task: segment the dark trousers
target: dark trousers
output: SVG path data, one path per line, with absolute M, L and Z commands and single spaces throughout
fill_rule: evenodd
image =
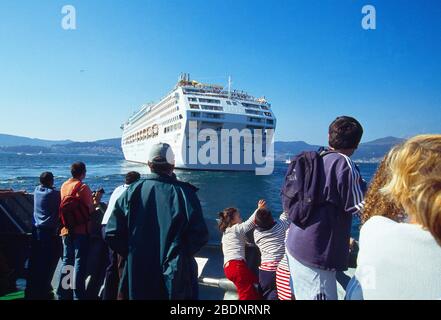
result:
M 196 261 L 193 257 L 191 264 L 191 272 L 193 273 L 192 278 L 192 300 L 198 300 L 199 298 L 199 290 L 198 271 L 198 266 Z
M 50 228 L 34 227 L 33 229 L 31 247 L 31 251 L 29 263 L 29 270 L 27 280 L 25 293 L 26 299 L 37 300 L 45 300 L 54 298 L 51 282 L 54 273 L 56 269 L 57 263 L 60 256 L 60 241 L 59 237 L 55 235 L 55 229 Z
M 121 273 L 119 271 L 119 267 L 118 254 L 114 251 L 107 245 L 107 258 L 106 260 L 107 264 L 105 272 L 104 284 L 104 288 L 102 296 L 102 300 L 117 300 Z M 105 234 L 106 225 L 102 225 L 102 236 L 104 240 Z
M 94 235 L 89 237 L 89 247 L 87 263 L 87 270 L 86 279 L 88 279 L 86 288 L 86 295 L 87 299 L 92 300 L 98 300 L 101 287 L 103 286 L 106 273 L 106 269 L 109 263 L 108 258 L 108 246 L 101 237 L 101 235 Z
M 103 295 L 102 298 L 104 300 L 117 300 L 118 294 L 118 290 L 120 277 L 118 267 L 118 257 L 117 253 L 112 250 L 113 249 L 108 248 L 108 259 L 107 259 L 109 263 L 106 269 L 105 275 Z
M 124 270 L 126 263 L 126 259 L 125 259 L 114 251 L 107 245 L 107 254 L 105 275 L 104 284 L 104 289 L 102 295 L 103 300 L 128 300 L 128 288 L 127 283 L 122 283 L 121 281 Z M 102 232 L 103 240 L 105 237 L 105 230 L 106 226 L 104 224 L 102 227 Z
M 85 292 L 85 286 L 87 262 L 89 242 L 88 235 L 72 235 L 71 234 L 62 237 L 63 243 L 63 252 L 62 267 L 60 275 L 60 280 L 57 292 L 60 300 L 83 300 L 87 299 Z
M 264 300 L 278 300 L 276 282 L 276 271 L 269 271 L 259 270 L 259 284 Z

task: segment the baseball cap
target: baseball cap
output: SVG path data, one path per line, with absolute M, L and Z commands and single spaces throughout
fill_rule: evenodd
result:
M 164 164 L 168 163 L 170 164 L 174 164 L 175 160 L 175 158 L 174 154 L 170 145 L 166 143 L 158 143 L 153 145 L 150 149 L 148 160 L 150 163 L 157 164 Z

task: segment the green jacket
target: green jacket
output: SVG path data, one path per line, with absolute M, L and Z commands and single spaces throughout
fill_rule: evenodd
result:
M 127 258 L 127 262 L 121 283 L 125 282 L 128 286 L 129 299 L 138 300 L 160 300 L 193 299 L 197 298 L 197 266 L 193 257 L 208 241 L 208 231 L 197 194 L 197 188 L 190 184 L 178 181 L 175 176 L 171 177 L 152 174 L 145 179 L 131 185 L 118 200 L 106 227 L 106 240 L 111 248 L 122 256 Z

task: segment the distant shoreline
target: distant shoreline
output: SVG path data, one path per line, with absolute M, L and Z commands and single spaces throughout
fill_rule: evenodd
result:
M 0 155 L 16 155 L 21 156 L 19 155 L 28 156 L 80 156 L 84 156 L 103 157 L 107 157 L 118 158 L 122 160 L 124 160 L 124 158 L 123 154 L 112 154 L 108 153 L 106 154 L 86 153 L 53 153 L 55 152 L 49 153 L 34 153 L 18 152 L 14 152 L 4 151 L 0 150 Z
M 66 141 L 63 143 L 53 141 L 37 139 L 0 134 L 0 153 L 21 154 L 33 155 L 38 154 L 51 155 L 100 156 L 120 158 L 124 158 L 121 146 L 121 138 L 108 139 L 89 142 L 82 142 Z M 379 163 L 392 147 L 404 141 L 404 139 L 393 137 L 387 137 L 363 143 L 362 143 L 356 151 L 352 158 L 356 163 Z M 283 162 L 295 155 L 303 151 L 311 151 L 316 150 L 321 146 L 309 144 L 303 141 L 276 141 L 274 144 L 274 160 Z

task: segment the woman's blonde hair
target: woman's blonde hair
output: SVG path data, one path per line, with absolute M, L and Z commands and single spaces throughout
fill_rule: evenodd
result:
M 382 188 L 382 192 L 389 197 L 393 201 L 403 207 L 406 212 L 425 228 L 429 230 L 441 246 L 441 135 L 422 135 L 414 137 L 399 146 L 395 147 L 388 158 L 387 163 L 391 174 L 390 181 Z
M 390 152 L 381 162 L 369 186 L 364 199 L 365 203 L 361 213 L 361 223 L 362 225 L 373 216 L 381 215 L 397 222 L 403 222 L 406 217 L 404 209 L 399 206 L 387 196 L 379 191 L 390 181 L 390 171 L 387 165 L 387 160 L 393 151 Z

